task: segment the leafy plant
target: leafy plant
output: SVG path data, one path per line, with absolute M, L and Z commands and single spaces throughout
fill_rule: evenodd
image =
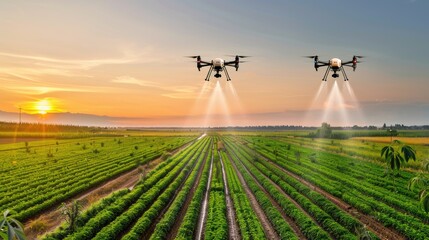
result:
M 4 239 L 9 239 L 11 240 L 16 239 L 21 240 L 25 240 L 26 238 L 23 231 L 23 226 L 20 222 L 13 218 L 8 216 L 10 211 L 6 210 L 0 218 L 0 237 Z
M 80 216 L 82 205 L 80 202 L 75 200 L 71 204 L 67 205 L 66 203 L 62 203 L 61 208 L 60 206 L 61 212 L 61 214 L 64 215 L 66 221 L 69 225 L 69 230 L 74 231 L 76 228 L 76 224 Z
M 385 158 L 387 165 L 393 170 L 399 170 L 402 163 L 402 165 L 410 159 L 416 160 L 416 154 L 415 150 L 411 147 L 407 145 L 404 145 L 401 141 L 397 140 L 393 140 L 391 145 L 383 147 L 381 151 L 381 156 Z

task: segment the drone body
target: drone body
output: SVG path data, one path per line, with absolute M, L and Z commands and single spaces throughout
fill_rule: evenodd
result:
M 239 64 L 244 62 L 239 60 L 241 59 L 239 58 L 245 58 L 249 56 L 242 56 L 236 55 L 234 60 L 232 61 L 224 61 L 226 60 L 220 58 L 216 58 L 211 61 L 210 62 L 201 60 L 201 58 L 198 54 L 198 56 L 188 56 L 191 58 L 196 58 L 197 62 L 197 69 L 200 71 L 201 68 L 206 67 L 210 67 L 206 76 L 205 81 L 209 81 L 211 75 L 214 69 L 215 73 L 213 77 L 218 78 L 222 77 L 221 72 L 224 72 L 227 79 L 227 81 L 231 81 L 231 79 L 228 72 L 226 67 L 234 67 L 238 72 Z
M 352 67 L 354 72 L 356 70 L 357 64 L 358 62 L 359 64 L 358 58 L 363 58 L 363 56 L 353 56 L 352 61 L 342 62 L 342 60 L 338 58 L 333 58 L 328 61 L 319 61 L 319 59 L 317 55 L 314 56 L 307 56 L 305 57 L 314 59 L 314 68 L 315 68 L 317 72 L 319 67 L 327 67 L 327 69 L 323 78 L 322 81 L 327 81 L 327 79 L 328 75 L 331 70 L 333 71 L 332 77 L 335 78 L 339 77 L 339 74 L 336 72 L 342 72 L 344 78 L 344 82 L 349 80 L 346 73 L 344 69 L 344 66 Z

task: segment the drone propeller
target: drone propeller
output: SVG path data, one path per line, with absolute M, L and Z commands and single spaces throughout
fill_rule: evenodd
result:
M 200 57 L 199 55 L 194 55 L 196 56 L 186 56 L 184 57 L 191 58 L 195 58 L 193 59 Z
M 311 56 L 304 56 L 302 57 L 309 58 L 313 59 L 318 57 L 318 55 L 315 55 Z
M 356 55 L 353 57 L 360 58 L 365 58 L 365 56 L 356 56 Z
M 251 57 L 251 56 L 237 55 L 226 55 L 232 57 L 246 58 Z

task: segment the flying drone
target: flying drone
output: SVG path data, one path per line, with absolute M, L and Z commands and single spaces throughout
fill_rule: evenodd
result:
M 323 61 L 319 61 L 319 59 L 317 55 L 313 55 L 315 56 L 304 56 L 308 58 L 314 59 L 314 66 L 317 72 L 319 67 L 322 67 L 327 66 L 327 69 L 323 78 L 322 81 L 327 81 L 327 77 L 331 69 L 334 72 L 331 77 L 335 78 L 339 77 L 338 71 L 342 72 L 344 78 L 344 82 L 349 80 L 345 71 L 343 67 L 344 66 L 352 67 L 354 72 L 356 70 L 357 64 L 361 62 L 357 60 L 360 58 L 363 58 L 363 56 L 353 56 L 352 61 L 342 62 L 342 60 L 338 58 L 333 58 L 328 61 L 329 62 Z
M 246 58 L 250 56 L 245 56 L 235 55 L 235 60 L 231 61 L 225 61 L 224 59 L 218 58 L 213 59 L 211 62 L 203 61 L 199 55 L 196 56 L 188 56 L 189 58 L 193 58 L 197 60 L 197 67 L 199 72 L 201 68 L 209 66 L 210 67 L 206 76 L 205 81 L 209 81 L 211 75 L 213 71 L 213 69 L 216 73 L 214 75 L 215 78 L 219 78 L 223 75 L 219 74 L 223 71 L 224 72 L 227 79 L 227 81 L 231 81 L 231 79 L 229 75 L 226 67 L 234 67 L 238 72 L 239 64 L 244 62 L 245 61 L 240 61 L 241 58 Z

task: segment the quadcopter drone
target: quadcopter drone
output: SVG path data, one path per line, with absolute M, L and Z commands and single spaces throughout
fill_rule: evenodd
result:
M 221 76 L 220 72 L 224 71 L 227 79 L 227 81 L 231 81 L 231 79 L 229 75 L 226 67 L 234 67 L 238 72 L 239 64 L 239 63 L 243 63 L 245 61 L 240 61 L 240 58 L 246 58 L 250 56 L 241 56 L 237 55 L 235 56 L 235 60 L 231 61 L 225 61 L 224 59 L 218 58 L 213 59 L 211 62 L 203 61 L 199 55 L 197 56 L 188 56 L 189 58 L 193 58 L 197 60 L 197 67 L 200 72 L 201 67 L 205 67 L 209 66 L 210 67 L 206 76 L 205 81 L 209 81 L 211 74 L 213 70 L 216 72 L 214 75 L 215 78 L 220 78 Z
M 327 66 L 327 69 L 323 78 L 322 81 L 327 81 L 327 77 L 331 69 L 334 72 L 331 77 L 335 78 L 339 77 L 339 75 L 336 71 L 341 71 L 344 77 L 344 81 L 348 81 L 349 80 L 345 71 L 343 67 L 344 66 L 352 67 L 354 72 L 356 70 L 357 64 L 361 62 L 357 60 L 360 58 L 363 58 L 363 56 L 353 56 L 352 61 L 342 62 L 342 60 L 338 58 L 333 58 L 328 61 L 329 62 L 323 61 L 319 61 L 319 59 L 317 55 L 313 56 L 304 56 L 308 58 L 314 59 L 314 66 L 316 70 L 317 71 L 319 67 L 322 67 Z

